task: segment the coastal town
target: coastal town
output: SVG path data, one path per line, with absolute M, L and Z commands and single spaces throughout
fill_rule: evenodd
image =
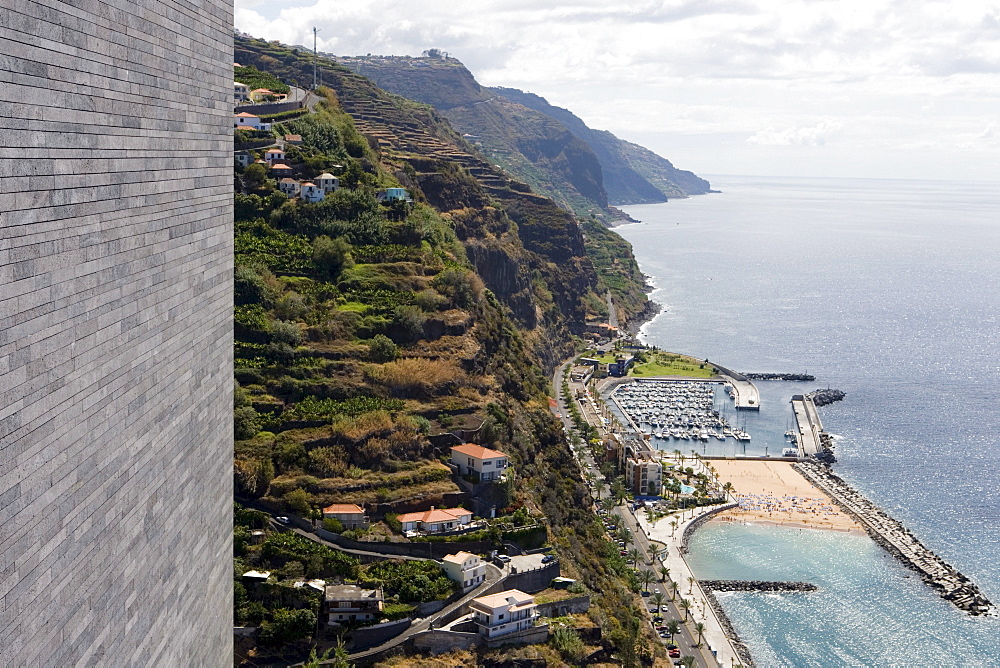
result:
M 716 591 L 762 591 L 806 594 L 816 588 L 808 582 L 700 581 L 689 561 L 688 539 L 703 523 L 747 523 L 868 534 L 969 614 L 984 614 L 993 608 L 972 583 L 916 542 L 912 535 L 849 489 L 823 463 L 834 459 L 816 407 L 835 393 L 794 394 L 791 403 L 794 426 L 774 454 L 744 454 L 753 436 L 740 414 L 761 411 L 761 395 L 753 381 L 813 379 L 805 374 L 740 374 L 715 363 L 644 346 L 618 326 L 617 318 L 589 319 L 579 353 L 560 365 L 552 378 L 551 415 L 561 422 L 580 479 L 590 491 L 590 508 L 603 533 L 605 563 L 627 583 L 635 603 L 647 613 L 644 634 L 660 643 L 660 651 L 676 666 L 751 666 L 754 661 L 716 598 Z M 392 492 L 382 487 L 374 498 L 347 485 L 317 493 L 292 486 L 281 496 L 258 497 L 247 482 L 238 498 L 237 592 L 240 647 L 248 660 L 267 646 L 309 637 L 314 647 L 365 664 L 400 650 L 451 656 L 475 648 L 547 644 L 585 664 L 611 659 L 590 611 L 593 590 L 565 571 L 559 545 L 547 540 L 546 517 L 517 494 L 519 467 L 496 438 L 482 438 L 483 430 L 443 411 L 431 426 L 432 456 L 420 465 L 440 483 L 434 501 L 386 502 Z M 389 219 L 406 217 L 416 204 L 409 190 L 397 184 L 362 183 L 341 157 L 316 152 L 306 125 L 293 123 L 312 114 L 310 94 L 294 89 L 278 93 L 236 81 L 234 87 L 235 170 L 245 193 L 258 197 L 281 196 L 271 219 L 309 220 L 311 208 L 373 190 L 382 215 Z M 708 443 L 743 448 L 743 454 L 707 455 Z M 261 416 L 266 404 L 259 396 L 250 403 Z M 305 624 L 302 610 L 312 611 L 317 623 Z M 372 407 L 402 406 L 379 399 Z M 250 433 L 252 444 L 268 432 Z

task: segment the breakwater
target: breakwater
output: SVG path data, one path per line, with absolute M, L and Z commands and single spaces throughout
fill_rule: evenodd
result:
M 842 391 L 835 389 L 819 389 L 809 394 L 816 406 L 824 406 L 841 400 L 845 398 L 846 394 Z
M 925 583 L 937 590 L 943 598 L 973 616 L 991 614 L 995 612 L 992 604 L 969 579 L 921 543 L 898 521 L 888 515 L 825 466 L 811 462 L 802 462 L 792 465 L 795 469 L 829 495 L 842 510 L 853 517 L 863 526 L 870 537 L 909 568 L 920 574 Z
M 713 591 L 727 591 L 752 592 L 756 591 L 769 592 L 812 592 L 818 589 L 816 585 L 804 582 L 768 581 L 750 580 L 699 580 L 699 584 L 705 589 L 709 589 Z
M 788 381 L 815 381 L 814 375 L 791 373 L 742 373 L 741 375 L 750 380 L 771 381 L 769 380 Z

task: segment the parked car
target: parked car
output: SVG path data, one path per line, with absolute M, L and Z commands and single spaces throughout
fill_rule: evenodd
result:
M 282 524 L 286 524 L 286 525 L 290 523 L 290 519 L 288 517 L 284 516 L 278 516 L 274 518 L 278 522 Z
M 546 555 L 542 557 L 541 563 L 546 564 L 551 562 L 555 560 L 557 558 L 553 555 L 549 554 Z
M 681 654 L 679 648 L 669 649 L 668 652 L 670 658 L 680 658 Z

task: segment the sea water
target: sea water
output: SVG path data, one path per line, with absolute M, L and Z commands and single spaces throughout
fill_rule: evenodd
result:
M 793 394 L 829 387 L 846 391 L 846 400 L 819 409 L 825 428 L 837 438 L 835 471 L 913 531 L 924 543 L 973 580 L 994 603 L 1000 603 L 1000 215 L 1000 184 L 877 180 L 714 177 L 711 183 L 723 193 L 625 209 L 642 223 L 616 228 L 632 244 L 641 267 L 656 288 L 650 296 L 665 309 L 642 329 L 642 339 L 665 349 L 712 360 L 738 371 L 815 374 L 815 383 L 761 382 L 761 414 L 746 414 L 753 454 L 778 454 Z M 721 602 L 760 666 L 851 666 L 1000 665 L 1000 619 L 964 616 L 864 536 L 747 525 L 710 525 L 695 534 L 690 561 L 699 577 L 806 580 L 820 585 L 820 592 L 805 594 L 722 594 Z

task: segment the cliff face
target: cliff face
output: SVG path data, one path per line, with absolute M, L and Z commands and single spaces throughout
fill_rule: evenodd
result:
M 710 183 L 690 172 L 675 168 L 671 162 L 640 146 L 620 139 L 610 132 L 592 129 L 570 111 L 550 104 L 540 96 L 515 89 L 498 87 L 491 90 L 514 102 L 544 114 L 558 121 L 575 136 L 585 142 L 599 159 L 603 170 L 605 188 L 609 202 L 614 205 L 660 202 L 670 198 L 709 193 Z
M 540 96 L 508 88 L 483 88 L 460 62 L 453 58 L 375 57 L 339 58 L 346 67 L 371 79 L 390 92 L 434 106 L 491 160 L 566 208 L 583 217 L 608 215 L 608 205 L 661 202 L 667 199 L 710 192 L 710 184 L 690 172 L 677 169 L 667 160 L 646 149 L 618 138 L 609 132 L 592 129 L 570 111 L 551 105 Z
M 372 80 L 382 88 L 398 95 L 433 106 L 488 157 L 490 161 L 528 183 L 534 190 L 579 215 L 604 214 L 608 207 L 601 161 L 590 146 L 558 120 L 507 98 L 479 85 L 473 76 L 459 61 L 451 59 L 393 57 L 339 58 L 344 66 Z
M 468 257 L 485 284 L 510 311 L 520 326 L 531 332 L 535 350 L 546 366 L 571 353 L 571 334 L 582 332 L 590 304 L 598 304 L 605 289 L 585 249 L 582 235 L 573 216 L 550 199 L 534 193 L 529 185 L 512 179 L 469 144 L 437 110 L 387 93 L 366 77 L 326 60 L 322 69 L 322 81 L 336 92 L 337 101 L 376 152 L 383 167 L 394 173 L 402 185 L 416 189 L 432 205 L 450 219 Z M 279 60 L 251 42 L 237 41 L 234 54 L 238 62 L 268 70 L 288 82 L 312 82 L 311 66 L 307 60 Z M 564 128 L 531 145 L 532 151 L 550 161 L 576 165 L 581 161 L 562 157 L 586 148 Z M 450 73 L 445 105 L 483 92 L 462 66 Z M 530 112 L 539 123 L 552 129 L 558 124 L 535 112 Z M 578 177 L 579 183 L 599 184 L 599 177 Z M 596 159 L 591 155 L 587 164 L 599 170 Z

